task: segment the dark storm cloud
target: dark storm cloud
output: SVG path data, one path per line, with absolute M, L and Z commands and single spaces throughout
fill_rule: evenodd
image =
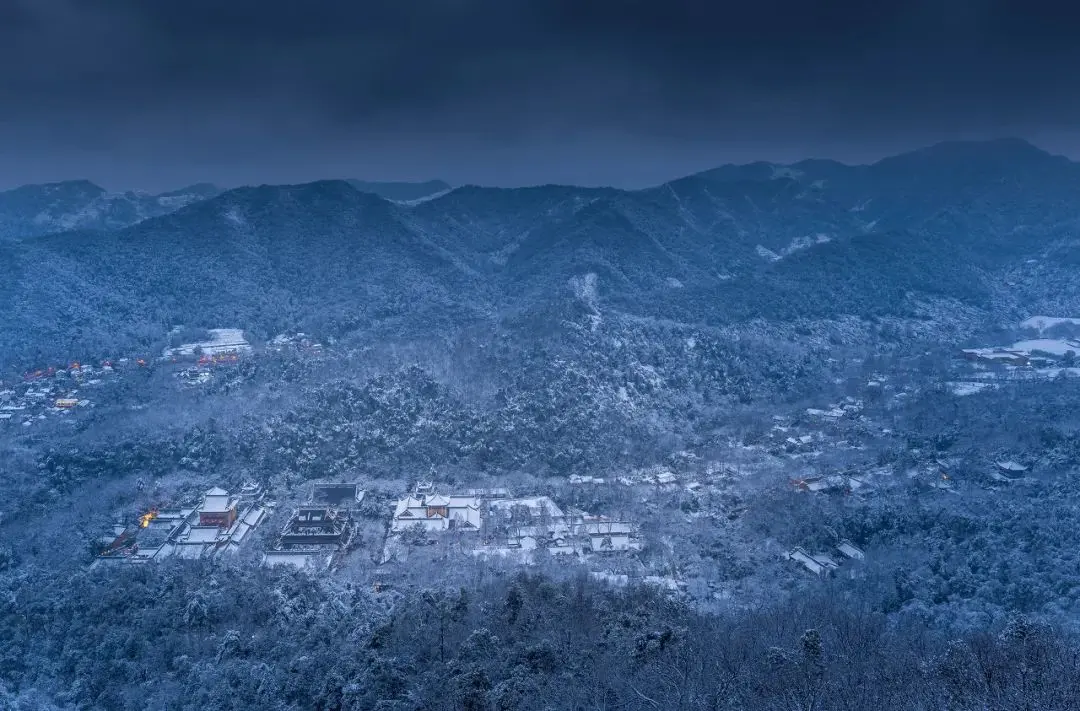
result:
M 0 143 L 48 141 L 71 154 L 95 152 L 131 162 L 139 154 L 200 163 L 254 161 L 251 154 L 273 154 L 283 175 L 291 164 L 314 171 L 319 163 L 348 171 L 330 158 L 337 152 L 362 153 L 368 168 L 405 164 L 416 174 L 453 166 L 469 155 L 474 173 L 447 178 L 498 181 L 506 171 L 507 150 L 557 161 L 560 146 L 572 145 L 582 160 L 607 160 L 630 149 L 686 157 L 696 152 L 742 160 L 748 147 L 774 147 L 769 158 L 840 151 L 846 157 L 877 153 L 901 144 L 967 133 L 1060 133 L 1079 123 L 1080 10 L 1073 3 L 1005 0 L 799 1 L 791 0 L 390 0 L 378 3 L 336 0 L 5 0 L 0 8 Z M 534 181 L 554 176 L 541 158 Z M 614 159 L 608 181 L 626 174 Z M 564 168 L 560 179 L 573 179 L 574 170 Z

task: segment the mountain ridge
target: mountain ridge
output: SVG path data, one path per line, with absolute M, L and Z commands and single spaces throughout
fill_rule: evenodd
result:
M 234 188 L 122 228 L 72 231 L 0 244 L 8 280 L 0 290 L 1 326 L 16 337 L 0 347 L 0 362 L 22 361 L 81 348 L 97 352 L 149 343 L 172 324 L 233 325 L 260 333 L 296 327 L 340 337 L 445 337 L 466 323 L 539 313 L 575 313 L 587 323 L 603 312 L 719 327 L 757 320 L 920 318 L 927 304 L 963 303 L 964 319 L 1001 320 L 1026 303 L 1080 304 L 1074 288 L 1062 292 L 1056 255 L 1068 253 L 1077 204 L 1072 181 L 1080 187 L 1080 166 L 1026 145 L 1007 142 L 947 147 L 903 161 L 852 167 L 823 161 L 780 172 L 760 162 L 749 169 L 759 180 L 729 171 L 707 171 L 639 191 L 552 185 L 521 188 L 463 186 L 419 202 L 392 201 L 358 189 L 348 180 Z M 558 304 L 577 303 L 584 278 L 591 280 L 587 308 L 566 310 Z M 1005 284 L 1017 270 L 1027 274 L 1016 288 Z M 953 172 L 938 169 L 941 160 L 952 161 Z M 1032 259 L 1041 264 L 1042 277 L 1033 276 Z M 1057 166 L 1046 174 L 1031 163 Z M 935 318 L 950 318 L 943 306 Z

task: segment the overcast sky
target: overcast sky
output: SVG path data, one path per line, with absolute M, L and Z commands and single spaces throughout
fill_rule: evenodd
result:
M 0 185 L 86 177 L 112 189 L 165 189 L 203 180 L 229 185 L 336 177 L 513 185 L 559 182 L 640 186 L 728 162 L 829 157 L 856 163 L 945 139 L 1020 136 L 1056 152 L 1080 158 L 1080 3 L 1042 0 L 384 0 L 0 0 Z

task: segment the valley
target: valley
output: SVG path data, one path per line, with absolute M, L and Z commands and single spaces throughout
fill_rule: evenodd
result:
M 179 697 L 206 708 L 464 708 L 549 708 L 561 688 L 582 708 L 668 708 L 644 692 L 694 696 L 680 707 L 781 708 L 793 688 L 834 695 L 833 708 L 904 708 L 914 692 L 939 709 L 971 654 L 1012 671 L 982 682 L 973 699 L 1025 694 L 1054 709 L 1051 667 L 1066 675 L 1080 601 L 1080 565 L 1071 534 L 1079 520 L 1080 295 L 1072 268 L 1079 165 L 1017 141 L 945 144 L 860 167 L 823 162 L 727 166 L 640 191 L 550 186 L 518 189 L 382 184 L 387 200 L 352 180 L 226 189 L 123 224 L 63 222 L 70 230 L 0 240 L 0 597 L 9 606 L 0 623 L 0 697 L 46 708 L 179 708 Z M 1011 662 L 1035 644 L 1049 661 L 1032 687 Z M 884 668 L 898 671 L 864 688 L 842 680 Z M 442 706 L 424 704 L 444 685 L 453 687 Z M 74 191 L 69 210 L 85 212 L 86 191 Z

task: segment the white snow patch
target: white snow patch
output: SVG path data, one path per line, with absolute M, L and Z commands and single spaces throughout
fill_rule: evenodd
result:
M 591 312 L 589 317 L 591 322 L 591 330 L 595 331 L 603 321 L 597 302 L 598 298 L 597 291 L 598 277 L 596 273 L 591 272 L 579 277 L 572 277 L 571 283 L 575 296 L 588 306 Z
M 453 191 L 453 188 L 448 188 L 422 197 L 406 200 L 389 200 L 392 202 L 407 206 L 415 206 L 435 199 L 446 195 Z
M 1033 316 L 1019 323 L 1019 328 L 1037 330 L 1040 334 L 1049 329 L 1061 324 L 1080 325 L 1080 318 L 1065 317 Z
M 193 356 L 197 348 L 202 354 L 209 355 L 228 353 L 248 353 L 252 350 L 241 329 L 227 328 L 225 329 L 209 329 L 210 340 L 204 342 L 183 344 L 174 348 L 166 348 L 163 353 L 163 357 L 167 358 L 181 356 Z
M 952 382 L 948 383 L 948 387 L 953 394 L 957 396 L 966 396 L 976 394 L 987 389 L 994 389 L 996 385 L 984 382 L 970 382 L 964 381 L 962 382 Z
M 770 250 L 762 245 L 756 245 L 755 251 L 758 256 L 770 261 L 777 261 L 781 259 L 781 256 Z
M 1069 340 L 1043 339 L 1034 339 L 1017 342 L 1009 349 L 1027 353 L 1042 352 L 1061 357 L 1066 355 L 1069 351 L 1075 354 L 1080 354 L 1080 343 Z
M 772 179 L 788 178 L 797 179 L 804 175 L 803 171 L 787 166 L 775 165 L 772 168 Z
M 234 207 L 226 211 L 224 218 L 229 222 L 237 226 L 245 226 L 247 223 L 245 219 L 238 209 Z

